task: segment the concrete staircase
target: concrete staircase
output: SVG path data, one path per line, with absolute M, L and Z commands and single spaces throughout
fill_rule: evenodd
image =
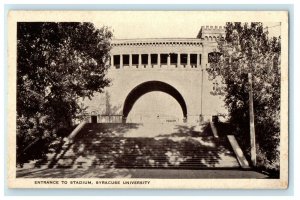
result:
M 80 169 L 99 168 L 158 168 L 181 169 L 240 168 L 239 164 L 227 138 L 228 137 L 214 137 L 209 125 L 197 126 L 166 124 L 154 124 L 146 126 L 139 124 L 86 124 L 80 132 L 75 137 L 72 143 L 63 146 L 59 153 L 53 154 L 49 154 L 48 159 L 35 164 L 35 167 L 62 168 Z

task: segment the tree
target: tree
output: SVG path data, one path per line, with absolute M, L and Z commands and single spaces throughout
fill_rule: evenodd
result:
M 264 28 L 262 23 L 240 24 L 242 23 L 226 23 L 226 37 L 218 39 L 218 47 L 216 50 L 220 54 L 213 54 L 220 57 L 213 59 L 217 62 L 212 62 L 207 70 L 211 78 L 221 77 L 224 86 L 225 102 L 230 114 L 230 122 L 236 129 L 237 136 L 244 147 L 247 153 L 249 153 L 249 93 L 249 87 L 247 74 L 251 73 L 253 77 L 253 87 L 256 139 L 258 146 L 258 164 L 266 168 L 279 170 L 279 145 L 280 123 L 280 58 L 281 48 L 280 37 L 269 38 L 268 33 Z
M 109 92 L 107 90 L 105 93 L 105 110 L 103 112 L 104 115 L 116 115 L 120 114 L 120 111 L 121 105 L 112 105 L 111 100 L 111 96 Z
M 47 23 L 22 23 L 17 23 L 17 132 L 17 146 L 19 155 L 34 139 L 38 138 L 45 141 L 50 141 L 55 135 L 59 128 L 72 126 L 71 121 L 81 110 L 78 102 L 80 98 L 91 98 L 95 92 L 103 92 L 103 88 L 109 85 L 110 80 L 105 77 L 106 72 L 109 66 L 107 62 L 109 58 L 110 44 L 112 33 L 108 28 L 104 27 L 98 29 L 91 23 L 55 23 L 51 22 Z

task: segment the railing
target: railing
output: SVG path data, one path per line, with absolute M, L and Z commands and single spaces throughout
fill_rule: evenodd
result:
M 100 123 L 122 123 L 122 120 L 123 116 L 121 115 L 98 115 L 97 117 L 97 121 Z
M 182 69 L 191 69 L 198 70 L 202 69 L 202 67 L 201 65 L 191 64 L 190 65 L 186 64 L 173 64 L 171 63 L 170 65 L 162 63 L 160 64 L 153 64 L 147 65 L 149 64 L 145 64 L 137 65 L 139 64 L 126 65 L 114 65 L 110 68 L 112 69 L 119 70 L 125 69 L 126 70 L 134 70 L 139 69 L 137 70 L 146 69 Z
M 221 121 L 226 121 L 228 117 L 227 114 L 219 114 L 221 113 L 214 115 L 209 114 L 199 115 L 188 115 L 186 119 L 169 117 L 165 117 L 161 116 L 157 118 L 150 117 L 144 116 L 138 116 L 130 117 L 124 120 L 123 115 L 117 114 L 119 115 L 108 115 L 98 114 L 94 113 L 96 114 L 86 114 L 79 117 L 81 118 L 77 120 L 74 124 L 78 124 L 82 122 L 83 121 L 85 121 L 89 123 L 125 123 L 123 122 L 132 123 L 154 122 L 160 121 L 158 122 L 167 123 L 176 123 L 185 121 L 189 123 L 200 123 L 204 122 L 220 120 Z
M 106 115 L 100 114 L 94 113 L 96 114 L 90 113 L 92 114 L 86 114 L 79 116 L 76 117 L 80 118 L 75 122 L 77 123 L 81 123 L 79 122 L 85 121 L 89 123 L 122 123 L 122 120 L 123 116 L 121 115 Z

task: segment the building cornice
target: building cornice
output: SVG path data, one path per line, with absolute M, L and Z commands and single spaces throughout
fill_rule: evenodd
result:
M 113 39 L 111 43 L 112 46 L 149 46 L 154 45 L 152 46 L 165 45 L 194 45 L 198 46 L 202 45 L 203 40 L 202 39 L 194 38 L 144 38 L 140 39 Z

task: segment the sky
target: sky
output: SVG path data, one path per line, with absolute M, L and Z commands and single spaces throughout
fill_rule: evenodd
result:
M 101 27 L 104 25 L 110 27 L 114 34 L 114 38 L 119 39 L 142 38 L 195 38 L 200 30 L 201 26 L 224 26 L 226 22 L 226 18 L 218 18 L 214 17 L 210 14 L 192 11 L 187 12 L 181 11 L 174 12 L 168 11 L 156 12 L 146 11 L 142 12 L 140 11 L 132 12 L 117 11 L 113 12 L 109 12 L 97 13 L 97 16 L 93 22 L 96 27 Z M 269 36 L 280 36 L 280 23 L 276 22 L 264 21 L 264 25 L 269 27 Z

